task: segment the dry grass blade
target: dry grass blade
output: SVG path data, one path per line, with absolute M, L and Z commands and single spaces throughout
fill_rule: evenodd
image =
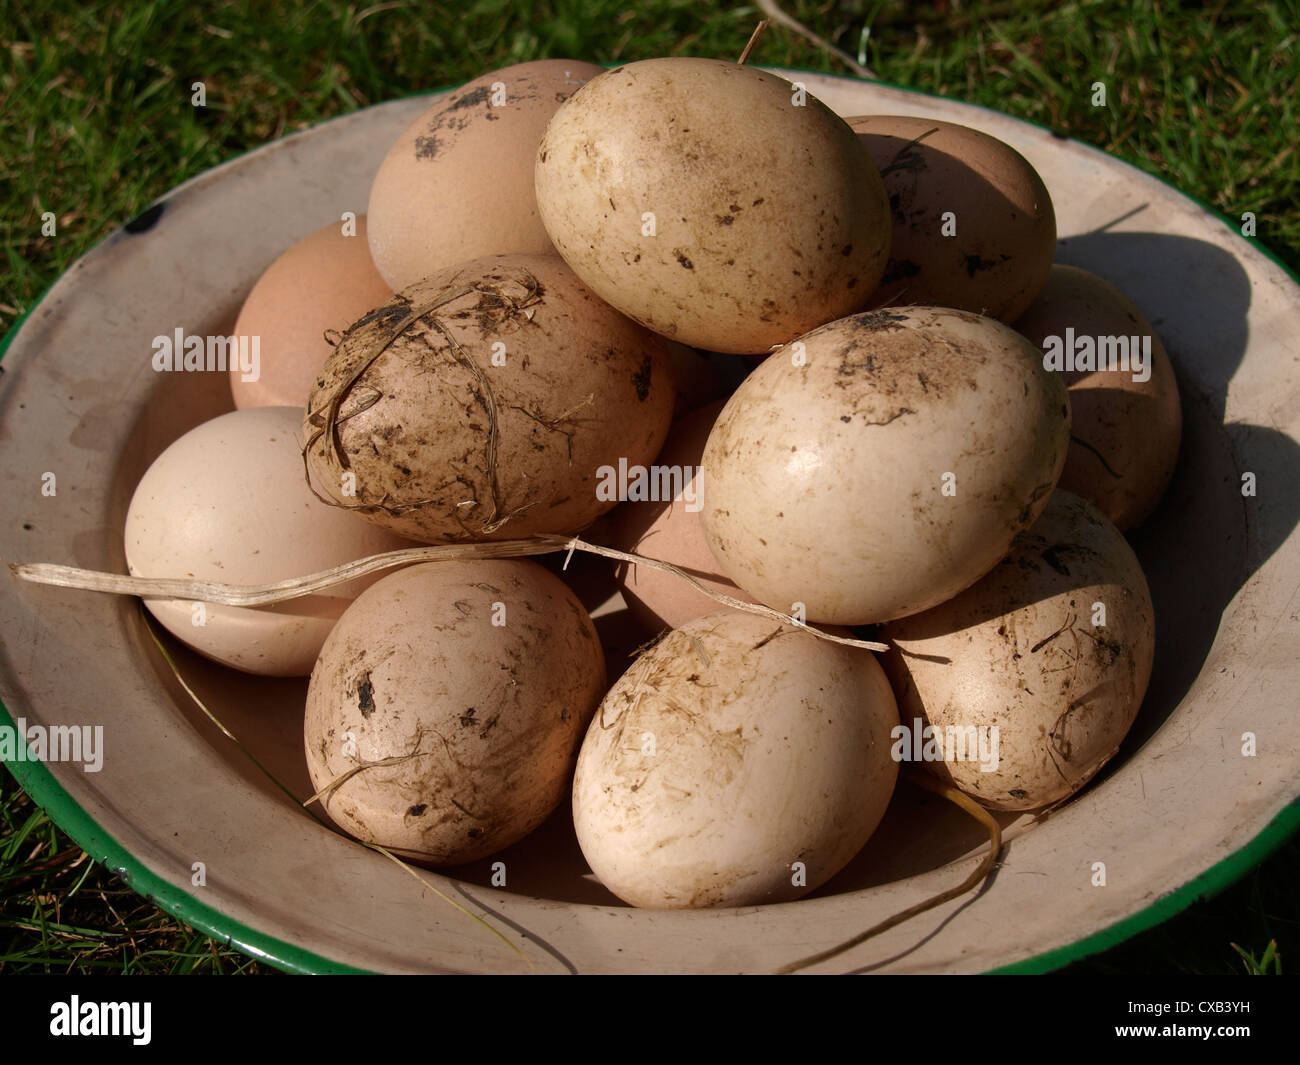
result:
M 990 833 L 990 848 L 976 869 L 961 883 L 892 916 L 852 938 L 830 949 L 786 965 L 776 970 L 776 974 L 785 975 L 834 958 L 870 939 L 922 913 L 934 908 L 971 890 L 984 881 L 994 868 L 1001 849 L 1001 828 L 995 819 L 982 807 L 953 787 L 938 782 L 921 770 L 908 772 L 906 776 L 909 781 L 954 803 L 982 824 Z
M 325 799 L 346 782 L 364 770 L 399 765 L 421 756 L 420 751 L 411 754 L 397 755 L 371 761 L 360 761 L 354 766 L 333 779 L 322 788 L 301 803 L 302 807 L 307 807 L 316 802 L 324 803 Z
M 297 799 L 256 757 L 209 709 L 184 678 L 174 660 L 156 631 L 149 615 L 142 602 L 139 607 L 142 619 L 148 634 L 175 678 L 196 705 L 212 723 L 246 755 L 256 768 L 282 792 L 296 803 Z
M 423 877 L 413 868 L 382 846 L 377 844 L 356 841 L 365 847 L 383 855 L 395 863 L 424 887 L 431 891 L 441 899 L 484 927 L 504 943 L 526 963 L 531 971 L 535 971 L 535 965 L 522 950 L 505 936 L 501 931 L 448 896 Z
M 806 26 L 789 15 L 776 4 L 774 0 L 758 0 L 758 8 L 772 20 L 810 41 L 814 45 L 827 51 L 834 55 L 859 76 L 871 80 L 879 80 L 875 73 L 861 64 L 851 55 L 825 40 Z
M 12 573 L 21 579 L 55 586 L 155 598 L 177 598 L 226 605 L 251 607 L 268 605 L 315 593 L 380 570 L 411 563 L 456 559 L 523 557 L 576 549 L 605 557 L 662 570 L 686 581 L 701 594 L 727 607 L 764 617 L 783 624 L 795 624 L 821 639 L 873 651 L 888 651 L 886 644 L 835 635 L 797 621 L 769 607 L 752 604 L 707 588 L 691 575 L 672 564 L 589 543 L 576 537 L 542 534 L 526 540 L 443 545 L 406 549 L 375 555 L 314 574 L 265 585 L 243 586 L 205 580 L 131 577 L 50 564 L 8 564 Z
M 661 570 L 683 579 L 701 594 L 730 608 L 764 617 L 786 625 L 796 624 L 810 633 L 828 641 L 880 652 L 888 651 L 888 644 L 838 636 L 794 620 L 791 616 L 768 607 L 746 602 L 708 588 L 687 572 L 669 563 L 606 547 L 587 543 L 576 537 L 563 537 L 540 534 L 537 539 L 555 544 L 559 548 L 574 548 L 605 557 Z
M 386 569 L 414 563 L 459 559 L 523 557 L 554 552 L 559 549 L 546 541 L 528 540 L 442 545 L 403 549 L 370 556 L 316 573 L 269 584 L 243 586 L 199 579 L 132 577 L 43 563 L 8 565 L 13 575 L 30 582 L 77 589 L 154 598 L 177 598 L 231 606 L 255 607 L 269 605 L 324 591 L 343 583 Z
M 738 64 L 743 66 L 747 61 L 751 53 L 760 37 L 769 24 L 767 20 L 760 20 L 744 48 L 737 62 Z

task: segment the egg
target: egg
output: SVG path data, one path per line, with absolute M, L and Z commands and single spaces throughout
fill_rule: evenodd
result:
M 844 121 L 792 82 L 755 68 L 710 58 L 650 59 L 619 66 L 590 81 L 555 112 L 537 154 L 536 195 L 542 221 L 561 257 L 602 299 L 645 326 L 682 343 L 720 352 L 759 353 L 865 305 L 884 272 L 890 237 L 888 209 L 881 181 L 868 155 Z
M 892 646 L 884 661 L 912 740 L 903 747 L 920 752 L 927 769 L 993 809 L 1027 810 L 1058 802 L 1084 786 L 1116 752 L 1139 711 L 1150 678 L 1154 649 L 1154 612 L 1147 584 L 1135 554 L 1121 533 L 1090 502 L 1059 489 L 1034 527 L 1018 536 L 1009 555 L 973 587 L 931 610 L 883 626 L 880 636 Z M 924 750 L 930 737 L 937 741 L 928 758 Z
M 611 543 L 618 549 L 675 565 L 712 590 L 748 602 L 754 601 L 723 574 L 706 541 L 700 521 L 700 461 L 712 427 L 726 402 L 719 401 L 697 410 L 675 423 L 661 452 L 648 471 L 651 485 L 671 485 L 676 491 L 655 491 L 656 499 L 628 500 L 610 513 Z M 622 564 L 617 569 L 623 598 L 638 621 L 651 633 L 678 628 L 695 618 L 717 612 L 722 605 L 697 591 L 678 576 L 644 565 Z
M 882 176 L 892 217 L 891 256 L 871 306 L 925 304 L 963 309 L 1011 323 L 1027 308 L 1045 282 L 1052 260 L 1056 237 L 1055 213 L 1045 184 L 1029 163 L 1012 147 L 982 132 L 950 122 L 915 117 L 871 116 L 848 119 Z
M 346 776 L 321 799 L 332 818 L 353 835 L 429 864 L 462 864 L 493 853 L 530 833 L 566 797 L 581 736 L 606 688 L 603 654 L 592 621 L 573 593 L 557 578 L 532 561 L 464 560 L 415 565 L 385 577 L 356 599 L 330 635 L 310 680 L 304 726 L 306 757 L 313 784 L 319 791 Z
M 407 288 L 351 328 L 331 356 L 311 397 L 303 431 L 307 461 L 316 488 L 348 509 L 399 534 L 427 542 L 514 539 L 538 533 L 570 534 L 617 505 L 619 468 L 651 462 L 668 433 L 674 399 L 671 362 L 663 340 L 603 304 L 554 254 L 490 256 L 454 267 Z
M 558 59 L 518 64 L 485 74 L 441 98 L 403 132 L 381 163 L 371 187 L 368 210 L 370 250 L 379 273 L 395 291 L 460 262 L 492 254 L 553 252 L 552 244 L 539 220 L 533 186 L 534 157 L 548 121 L 562 102 L 603 69 L 588 63 Z
M 710 434 L 703 458 L 701 525 L 710 549 L 727 577 L 767 606 L 814 621 L 848 625 L 877 623 L 929 608 L 975 582 L 1004 556 L 1014 537 L 1041 513 L 1060 475 L 1069 440 L 1069 413 L 1064 382 L 1042 366 L 1042 352 L 998 321 L 949 308 L 916 307 L 858 314 L 817 329 L 774 353 L 751 373 L 727 403 Z
M 1154 509 L 1173 475 L 1181 440 L 1182 422 L 1180 399 L 1173 366 L 1154 328 L 1130 299 L 1105 279 L 1076 267 L 1055 264 L 1040 295 L 1015 324 L 1015 329 L 1037 346 L 1051 348 L 1049 364 L 1062 366 L 1072 412 L 1072 439 L 1059 485 L 1095 503 L 1122 531 L 1140 524 Z M 1079 368 L 1073 360 L 1090 352 L 1088 367 Z
M 643 653 L 608 693 L 586 732 L 573 781 L 574 824 L 583 854 L 602 884 L 624 901 L 643 908 L 739 906 L 794 900 L 817 888 L 847 864 L 875 830 L 889 802 L 898 774 L 889 739 L 898 722 L 897 706 L 880 665 L 869 651 L 831 643 L 798 628 L 730 610 L 692 620 Z
M 298 439 L 302 411 L 296 407 L 259 407 L 231 412 L 199 425 L 175 441 L 151 464 L 132 495 L 125 524 L 125 555 L 132 576 L 206 579 L 234 584 L 265 584 L 314 573 L 372 554 L 409 547 L 411 543 L 316 499 L 306 485 Z M 144 606 L 179 640 L 210 658 L 246 672 L 275 676 L 307 676 L 330 630 L 354 597 L 375 579 L 371 577 L 271 606 L 253 608 L 146 597 Z
M 331 222 L 289 248 L 257 280 L 242 306 L 234 329 L 235 335 L 256 340 L 259 355 L 256 376 L 232 364 L 230 371 L 231 390 L 236 408 L 267 406 L 301 406 L 333 347 L 325 337 L 328 330 L 341 335 L 355 320 L 393 294 L 373 266 L 367 242 L 366 216 L 360 215 L 353 221 Z

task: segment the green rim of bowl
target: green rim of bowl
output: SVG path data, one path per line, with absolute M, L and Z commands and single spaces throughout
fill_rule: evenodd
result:
M 40 761 L 5 762 L 25 792 L 83 849 L 147 899 L 198 930 L 254 958 L 288 972 L 319 974 L 366 974 L 366 970 L 340 963 L 244 925 L 148 870 L 75 802 Z M 1300 829 L 1300 800 L 1299 796 L 1273 818 L 1256 837 L 1179 888 L 1107 928 L 1059 948 L 989 971 L 993 975 L 1042 974 L 1110 949 L 1174 917 L 1202 899 L 1222 891 L 1253 870 Z M 1065 139 L 1134 169 L 1192 201 L 1273 262 L 1300 287 L 1300 277 L 1265 246 L 1242 236 L 1236 226 L 1217 210 L 1143 168 L 1069 137 Z M 52 286 L 48 286 L 32 306 L 17 319 L 0 343 L 0 361 L 29 315 L 39 307 Z M 872 83 L 926 98 L 966 103 L 880 80 Z M 966 104 L 1002 117 L 1008 117 L 1058 137 L 1049 127 L 976 104 Z M 852 82 L 866 80 L 799 68 L 779 68 Z M 8 709 L 0 700 L 0 723 L 16 729 Z M 223 166 L 267 145 L 260 145 L 219 165 Z M 414 94 L 410 98 L 449 90 Z M 167 200 L 170 192 L 154 202 Z

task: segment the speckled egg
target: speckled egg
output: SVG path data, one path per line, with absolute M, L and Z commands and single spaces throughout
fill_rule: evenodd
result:
M 372 185 L 369 203 L 369 237 L 371 252 L 379 273 L 395 291 L 462 261 L 486 255 L 553 251 L 538 215 L 533 186 L 534 158 L 547 123 L 560 105 L 603 68 L 574 60 L 554 59 L 519 64 L 490 72 L 443 96 L 399 137 L 381 164 Z
M 341 780 L 321 798 L 332 818 L 353 835 L 430 864 L 461 864 L 494 853 L 535 829 L 566 796 L 580 739 L 606 687 L 603 653 L 590 617 L 566 585 L 534 562 L 518 560 L 457 560 L 413 566 L 385 577 L 357 599 L 338 624 L 321 653 L 308 692 L 304 731 L 308 767 L 317 790 Z
M 915 117 L 873 116 L 848 119 L 880 171 L 888 197 L 892 221 L 891 251 L 883 280 L 873 299 L 872 306 L 926 304 L 969 310 L 1010 323 L 1029 305 L 1045 282 L 1054 252 L 1056 233 L 1054 209 L 1046 186 L 1031 165 L 1010 146 L 982 132 L 950 122 Z
M 1092 504 L 1066 491 L 1057 491 L 1034 527 L 1018 536 L 1008 556 L 980 581 L 956 597 L 928 611 L 888 624 L 879 635 L 892 645 L 884 660 L 905 726 L 923 732 L 903 748 L 919 752 L 926 768 L 987 806 L 1004 810 L 1028 810 L 1060 801 L 1084 786 L 1116 752 L 1138 713 L 1148 685 L 1154 656 L 1154 613 L 1148 586 L 1135 554 L 1121 533 Z
M 890 239 L 888 208 L 881 180 L 865 149 L 844 121 L 798 85 L 759 69 L 713 59 L 680 57 L 638 61 L 615 68 L 590 81 L 554 114 L 537 155 L 536 190 L 542 220 L 558 251 L 578 276 L 611 305 L 644 325 L 683 343 L 719 352 L 759 353 L 866 305 L 884 270 Z

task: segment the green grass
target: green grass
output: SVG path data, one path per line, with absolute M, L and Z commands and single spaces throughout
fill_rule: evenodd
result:
M 486 0 L 465 6 L 402 2 L 367 7 L 328 2 L 280 4 L 271 23 L 260 6 L 239 3 L 106 5 L 93 10 L 62 0 L 42 4 L 39 24 L 9 0 L 0 4 L 0 25 L 11 26 L 0 89 L 7 101 L 0 122 L 0 173 L 7 188 L 0 223 L 8 269 L 0 293 L 0 327 L 7 327 L 69 263 L 176 183 L 271 139 L 371 103 L 466 81 L 493 67 L 545 56 L 566 56 L 608 63 L 666 54 L 738 56 L 757 19 L 757 7 L 662 0 L 634 5 L 606 0 L 508 4 Z M 1223 3 L 1211 11 L 1168 4 L 953 4 L 945 16 L 926 6 L 861 2 L 789 4 L 789 9 L 826 37 L 855 53 L 870 23 L 864 59 L 886 81 L 989 106 L 1043 124 L 1107 150 L 1181 187 L 1230 217 L 1256 213 L 1259 241 L 1300 271 L 1300 157 L 1293 140 L 1300 116 L 1293 88 L 1300 79 L 1300 23 L 1295 4 Z M 842 63 L 777 27 L 760 41 L 752 62 L 843 72 Z M 189 106 L 194 81 L 206 85 L 207 108 Z M 58 217 L 57 237 L 40 235 L 44 210 Z M 1092 84 L 1107 84 L 1108 106 L 1092 107 Z
M 7 771 L 0 773 L 0 973 L 245 974 L 273 971 L 187 927 L 118 881 L 108 869 L 94 862 L 62 833 L 19 787 Z
M 1235 943 L 1231 945 L 1240 957 L 1248 975 L 1283 975 L 1281 956 L 1277 949 L 1276 940 L 1268 942 L 1260 958 L 1255 957 L 1254 953 L 1243 949 Z
M 553 55 L 609 63 L 670 54 L 738 57 L 758 17 L 756 7 L 679 0 L 427 3 L 252 2 L 84 4 L 58 0 L 23 6 L 0 0 L 0 100 L 0 230 L 5 258 L 0 285 L 0 329 L 7 329 L 74 260 L 177 183 L 269 140 L 376 102 L 463 82 L 497 66 Z M 787 10 L 870 66 L 885 81 L 1000 109 L 1095 145 L 1171 182 L 1231 218 L 1255 212 L 1259 243 L 1300 272 L 1300 153 L 1295 148 L 1300 70 L 1300 16 L 1295 3 L 1222 2 L 1209 8 L 1169 3 L 903 3 L 897 2 L 788 2 Z M 0 774 L 0 971 L 253 972 L 264 968 L 218 946 L 155 909 L 90 862 L 19 792 L 8 774 Z M 1218 898 L 1075 969 L 1090 972 L 1276 972 L 1300 958 L 1300 847 L 1294 840 L 1264 866 Z M 761 40 L 750 62 L 844 73 L 841 62 L 777 27 Z M 1107 107 L 1092 107 L 1092 83 L 1107 84 Z M 207 107 L 189 104 L 194 81 L 206 84 Z M 57 215 L 57 236 L 40 233 L 45 210 Z

